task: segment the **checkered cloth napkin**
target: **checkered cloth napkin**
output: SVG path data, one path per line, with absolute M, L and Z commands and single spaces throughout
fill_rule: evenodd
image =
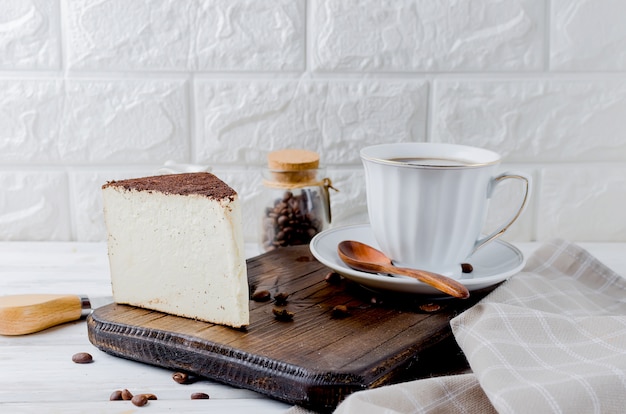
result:
M 388 413 L 620 413 L 626 412 L 626 280 L 606 267 L 587 252 L 574 244 L 559 240 L 545 244 L 529 258 L 525 269 L 500 286 L 478 304 L 451 321 L 452 330 L 472 369 L 472 374 L 424 379 L 355 393 L 348 397 L 336 410 L 339 414 Z

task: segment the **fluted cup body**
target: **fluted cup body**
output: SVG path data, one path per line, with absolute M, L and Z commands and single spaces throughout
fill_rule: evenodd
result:
M 502 176 L 497 174 L 500 158 L 497 153 L 479 148 L 449 144 L 419 143 L 378 144 L 362 149 L 360 154 L 365 170 L 368 215 L 374 236 L 382 251 L 392 259 L 395 265 L 423 269 L 455 277 L 461 277 L 461 266 L 481 243 L 486 242 L 480 236 L 486 220 L 489 202 L 494 187 Z

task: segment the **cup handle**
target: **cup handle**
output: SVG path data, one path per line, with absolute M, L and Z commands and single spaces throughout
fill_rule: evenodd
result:
M 508 221 L 493 232 L 486 236 L 477 240 L 475 243 L 472 254 L 484 245 L 500 236 L 517 220 L 524 210 L 527 204 L 530 194 L 530 189 L 531 177 L 525 174 L 518 172 L 506 172 L 496 176 L 493 180 L 492 185 L 489 191 L 490 193 L 490 197 L 497 184 L 498 184 L 507 179 L 517 179 L 523 181 L 524 185 L 524 196 L 518 210 Z

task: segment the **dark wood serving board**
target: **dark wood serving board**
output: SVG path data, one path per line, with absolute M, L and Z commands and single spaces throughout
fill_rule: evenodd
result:
M 324 279 L 331 271 L 314 259 L 306 245 L 279 249 L 248 260 L 249 291 L 269 290 L 273 297 L 277 292 L 289 293 L 287 304 L 279 307 L 273 300 L 266 302 L 250 301 L 251 324 L 245 329 L 236 329 L 124 305 L 112 304 L 96 309 L 88 318 L 88 333 L 90 341 L 101 350 L 114 355 L 175 370 L 185 371 L 235 386 L 256 391 L 276 399 L 320 411 L 330 411 L 349 393 L 406 380 L 466 370 L 466 361 L 455 343 L 450 331 L 449 320 L 482 298 L 487 292 L 473 293 L 470 299 L 433 301 L 417 297 L 389 296 L 367 290 L 343 278 L 334 284 Z M 275 319 L 273 308 L 290 310 L 294 314 L 292 322 Z M 349 314 L 342 317 L 332 314 L 335 305 L 346 305 Z

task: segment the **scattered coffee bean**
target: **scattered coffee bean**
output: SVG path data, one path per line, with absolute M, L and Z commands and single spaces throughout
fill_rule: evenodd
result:
M 192 400 L 201 399 L 208 399 L 210 398 L 208 394 L 201 392 L 191 393 L 191 398 Z
M 190 384 L 194 382 L 195 382 L 195 377 L 191 376 L 187 373 L 183 372 L 174 372 L 172 376 L 173 380 L 178 383 L 181 384 Z
M 257 302 L 264 302 L 270 300 L 271 296 L 270 292 L 267 290 L 258 290 L 260 291 L 255 291 L 252 296 L 252 300 L 253 300 Z
M 116 390 L 110 395 L 109 400 L 111 401 L 115 401 L 122 400 L 122 391 L 120 390 Z
M 280 292 L 279 292 L 274 295 L 274 298 L 276 305 L 282 306 L 286 304 L 287 303 L 287 299 L 289 295 L 288 293 Z
M 473 272 L 473 266 L 469 263 L 463 263 L 461 264 L 462 272 L 465 273 L 469 273 Z
M 344 305 L 337 305 L 332 309 L 331 314 L 333 318 L 335 318 L 340 319 L 349 316 L 349 314 L 348 307 Z
M 341 277 L 339 273 L 335 272 L 329 272 L 325 277 L 325 281 L 330 284 L 339 284 L 341 281 Z
M 84 364 L 93 362 L 93 358 L 91 354 L 84 352 L 80 352 L 75 354 L 72 356 L 72 361 L 79 364 Z
M 435 312 L 441 309 L 441 307 L 439 304 L 433 303 L 428 303 L 426 304 L 421 304 L 419 307 L 422 311 L 430 313 L 431 312 Z
M 263 219 L 263 234 L 262 239 L 265 250 L 271 250 L 278 247 L 308 244 L 313 237 L 323 229 L 324 223 L 324 207 L 321 196 L 318 191 L 304 188 L 297 195 L 290 191 L 285 191 L 281 197 L 275 199 L 273 206 L 266 209 Z
M 144 394 L 139 394 L 132 397 L 131 402 L 136 406 L 140 407 L 145 405 L 148 403 L 148 399 L 146 395 Z
M 146 402 L 149 400 L 157 400 L 157 395 L 150 393 L 146 393 L 134 395 L 127 389 L 122 390 L 116 390 L 110 395 L 109 400 L 112 401 L 126 400 L 126 401 L 130 400 L 134 404 L 138 406 L 145 405 L 145 401 L 143 404 L 142 402 L 145 398 Z
M 275 316 L 276 319 L 280 321 L 289 322 L 287 321 L 292 321 L 294 317 L 294 313 L 286 309 L 282 309 L 274 307 L 272 311 Z

